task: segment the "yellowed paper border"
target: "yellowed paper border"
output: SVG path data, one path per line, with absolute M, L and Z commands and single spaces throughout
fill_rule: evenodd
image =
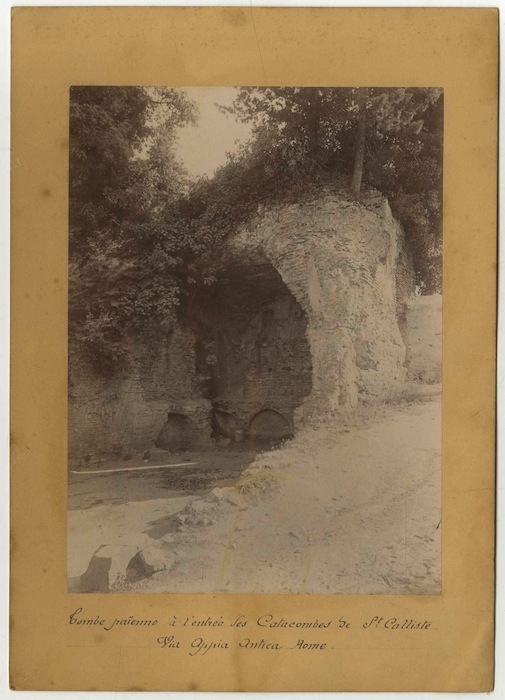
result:
M 13 10 L 12 257 L 12 502 L 11 684 L 17 689 L 116 690 L 215 690 L 282 691 L 391 690 L 485 691 L 491 689 L 493 668 L 494 436 L 498 13 L 491 9 L 22 8 Z M 218 85 L 439 86 L 445 89 L 444 186 L 443 590 L 442 596 L 71 595 L 66 593 L 67 250 L 68 88 L 74 84 L 125 85 Z M 333 653 L 296 657 L 290 651 L 237 653 L 236 647 L 200 657 L 171 653 L 155 644 L 160 632 L 145 628 L 104 635 L 92 627 L 69 626 L 69 615 L 79 606 L 99 616 L 159 619 L 159 629 L 174 614 L 255 618 L 267 613 L 292 619 L 343 618 L 353 623 L 346 634 L 336 629 L 317 635 L 320 642 L 331 642 Z M 374 616 L 431 620 L 430 629 L 422 634 L 407 630 L 363 629 L 362 622 Z M 229 628 L 225 637 L 232 643 L 239 633 Z

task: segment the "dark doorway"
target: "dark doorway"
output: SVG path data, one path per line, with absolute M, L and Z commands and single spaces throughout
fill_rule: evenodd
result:
M 250 439 L 260 441 L 274 441 L 289 437 L 292 433 L 290 425 L 286 418 L 280 412 L 270 409 L 265 409 L 258 412 L 253 418 L 250 423 L 249 430 L 249 435 Z
M 305 312 L 276 269 L 267 261 L 248 262 L 243 260 L 231 262 L 220 274 L 212 287 L 194 294 L 189 321 L 197 337 L 196 356 L 196 369 L 202 395 L 214 405 L 212 424 L 214 434 L 224 436 L 234 442 L 240 442 L 243 438 L 273 440 L 283 438 L 291 434 L 294 413 L 312 389 L 312 369 L 311 354 L 307 336 L 307 318 Z M 253 419 L 256 415 L 269 407 L 265 414 Z

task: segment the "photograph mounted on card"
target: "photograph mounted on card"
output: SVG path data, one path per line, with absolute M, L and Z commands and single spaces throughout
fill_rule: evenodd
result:
M 230 87 L 180 88 L 73 86 L 70 93 L 69 426 L 69 592 L 432 594 L 441 593 L 442 175 L 443 90 L 439 88 L 396 88 Z
M 12 419 L 11 686 L 18 689 L 184 691 L 484 691 L 493 687 L 494 425 L 496 250 L 497 13 L 493 10 L 373 8 L 100 8 L 25 8 L 13 10 Z

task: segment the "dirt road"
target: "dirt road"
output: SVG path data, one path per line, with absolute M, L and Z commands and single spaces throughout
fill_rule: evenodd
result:
M 174 532 L 172 515 L 190 502 L 190 498 L 110 506 L 102 513 L 99 507 L 70 513 L 70 539 L 87 530 L 90 540 L 102 545 L 109 522 L 119 517 L 132 537 L 155 540 L 160 548 L 176 554 L 176 565 L 132 586 L 130 590 L 156 592 L 327 593 L 358 594 L 435 594 L 440 591 L 441 579 L 440 539 L 441 535 L 441 398 L 433 396 L 427 400 L 387 409 L 382 417 L 364 427 L 337 434 L 329 427 L 304 431 L 283 449 L 260 455 L 252 466 L 262 468 L 243 476 L 261 487 L 262 479 L 278 487 L 240 498 L 233 504 L 211 497 L 191 504 L 213 524 Z M 103 533 L 96 535 L 101 524 Z

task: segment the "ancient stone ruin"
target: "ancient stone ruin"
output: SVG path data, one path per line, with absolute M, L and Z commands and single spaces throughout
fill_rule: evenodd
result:
M 349 412 L 363 399 L 381 398 L 392 393 L 408 379 L 439 382 L 441 358 L 440 298 L 416 297 L 411 255 L 401 226 L 393 217 L 386 199 L 378 194 L 356 203 L 343 194 L 322 191 L 294 204 L 279 204 L 264 208 L 227 242 L 215 281 L 195 295 L 165 344 L 137 343 L 132 369 L 124 376 L 106 380 L 83 361 L 74 360 L 70 366 L 69 455 L 75 461 L 90 455 L 129 455 L 156 447 L 169 450 L 203 448 L 212 442 L 227 444 L 247 439 L 276 440 L 287 437 L 314 416 Z

